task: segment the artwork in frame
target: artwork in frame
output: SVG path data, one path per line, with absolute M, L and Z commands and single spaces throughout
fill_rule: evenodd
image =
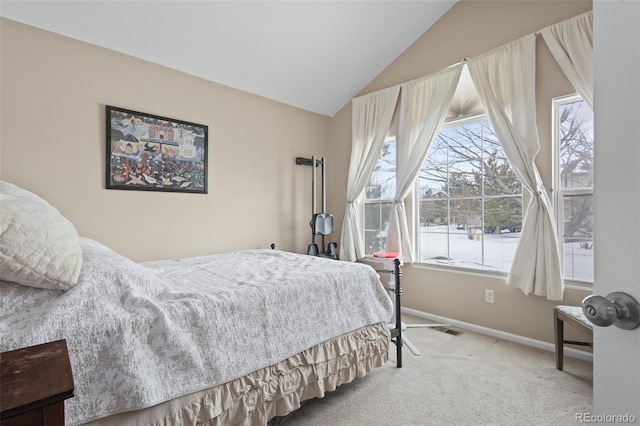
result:
M 193 193 L 207 193 L 207 172 L 208 126 L 106 105 L 106 189 L 117 189 Z

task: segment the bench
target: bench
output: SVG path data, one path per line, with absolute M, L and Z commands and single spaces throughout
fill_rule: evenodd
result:
M 592 339 L 593 335 L 593 325 L 587 319 L 583 313 L 581 307 L 560 305 L 554 308 L 554 327 L 555 343 L 556 367 L 559 371 L 563 369 L 563 350 L 565 344 L 588 346 L 593 347 L 592 341 L 576 341 L 564 339 L 564 324 L 565 322 L 582 331 Z

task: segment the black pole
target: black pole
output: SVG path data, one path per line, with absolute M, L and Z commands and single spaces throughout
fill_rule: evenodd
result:
M 311 224 L 312 232 L 312 244 L 315 244 L 315 232 L 313 218 L 316 212 L 316 166 L 315 168 L 316 162 L 316 157 L 312 155 L 312 220 Z
M 395 315 L 396 327 L 398 331 L 396 339 L 397 364 L 397 368 L 402 368 L 402 348 L 403 344 L 402 337 L 401 306 L 401 298 L 402 290 L 400 284 L 401 269 L 400 268 L 400 259 L 394 259 L 395 295 Z

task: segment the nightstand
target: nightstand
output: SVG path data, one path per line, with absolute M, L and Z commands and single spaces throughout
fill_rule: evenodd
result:
M 64 401 L 73 396 L 74 386 L 72 372 L 65 339 L 43 344 L 0 353 L 0 421 L 3 426 L 34 425 L 64 425 Z

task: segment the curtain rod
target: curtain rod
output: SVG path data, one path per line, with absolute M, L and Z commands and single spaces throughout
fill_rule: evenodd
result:
M 594 13 L 590 9 L 589 11 L 583 12 L 570 18 L 568 18 L 555 24 L 552 24 L 548 26 L 533 32 L 533 35 L 536 36 L 541 35 L 543 30 L 554 26 L 570 20 L 577 19 L 580 17 L 588 15 Z M 436 71 L 436 73 L 444 70 L 450 68 L 454 67 L 467 62 L 472 58 L 472 55 L 465 57 L 454 64 L 450 65 L 439 71 Z M 372 92 L 360 96 L 364 96 L 376 92 Z M 517 39 L 510 42 L 505 43 L 502 45 L 516 41 Z M 426 76 L 416 78 L 418 79 L 428 77 Z M 526 36 L 520 37 L 522 38 L 527 37 Z M 379 90 L 385 90 L 384 88 Z M 395 85 L 390 87 L 395 87 Z M 397 84 L 400 85 L 401 83 Z
M 471 55 L 463 58 L 457 62 L 447 67 L 448 68 L 456 66 L 462 63 L 466 63 L 472 57 Z M 542 29 L 534 32 L 533 33 L 534 36 L 538 36 L 542 34 Z M 525 37 L 527 36 L 522 36 Z
M 589 14 L 592 14 L 594 12 L 592 10 L 588 10 L 572 17 L 566 19 L 557 23 L 549 25 L 532 33 L 534 34 L 532 35 L 537 36 L 542 35 L 543 30 L 560 24 L 564 22 L 579 18 L 580 17 L 585 16 Z M 467 62 L 471 57 L 472 56 L 467 56 L 456 63 L 450 66 L 451 67 L 458 65 L 461 63 Z

